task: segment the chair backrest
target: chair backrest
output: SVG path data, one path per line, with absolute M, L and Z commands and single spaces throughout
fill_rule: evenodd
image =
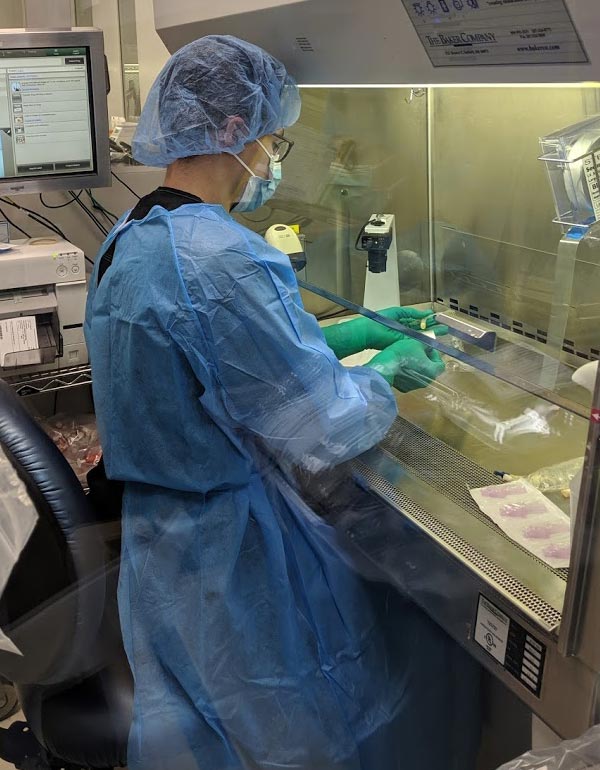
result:
M 106 588 L 106 562 L 104 545 L 92 510 L 77 478 L 57 447 L 28 413 L 20 399 L 5 382 L 0 381 L 0 445 L 27 488 L 39 516 L 35 529 L 11 574 L 8 584 L 0 597 L 0 627 L 21 652 L 21 656 L 0 650 L 0 674 L 18 684 L 51 684 L 67 681 L 91 666 L 90 650 L 94 648 L 105 608 Z

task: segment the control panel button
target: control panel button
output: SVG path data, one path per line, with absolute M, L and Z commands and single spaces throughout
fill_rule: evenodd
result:
M 59 265 L 56 271 L 58 276 L 61 277 L 65 277 L 68 273 L 68 269 L 66 265 Z
M 75 264 L 71 266 L 71 272 L 74 274 L 78 274 L 80 271 L 80 266 L 77 264 Z

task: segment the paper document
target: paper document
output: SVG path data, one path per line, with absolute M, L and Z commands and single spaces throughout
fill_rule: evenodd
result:
M 36 322 L 35 316 L 24 316 L 0 321 L 0 366 L 5 366 L 5 359 L 8 354 L 37 349 L 39 345 Z
M 470 490 L 471 495 L 481 510 L 488 516 L 513 540 L 553 568 L 564 568 L 569 566 L 571 544 L 570 539 L 570 519 L 541 492 L 523 479 L 510 483 Z

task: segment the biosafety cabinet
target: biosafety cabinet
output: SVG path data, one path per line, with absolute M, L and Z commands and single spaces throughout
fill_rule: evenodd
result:
M 330 0 L 230 0 L 219 5 L 155 0 L 155 26 L 171 51 L 206 32 L 233 33 L 263 45 L 282 59 L 304 87 L 301 122 L 285 133 L 296 143 L 282 170 L 284 179 L 275 201 L 242 221 L 262 233 L 275 223 L 297 224 L 306 241 L 307 268 L 300 274 L 305 305 L 325 323 L 335 323 L 347 315 L 401 303 L 431 310 L 451 331 L 433 341 L 420 329 L 406 331 L 442 355 L 446 372 L 425 387 L 397 395 L 399 417 L 382 443 L 353 464 L 359 481 L 381 505 L 368 516 L 342 515 L 338 523 L 362 555 L 422 605 L 439 623 L 562 737 L 577 735 L 600 716 L 600 386 L 594 362 L 600 360 L 600 81 L 600 11 L 595 0 L 376 0 L 371 3 Z
M 451 330 L 434 342 L 447 367 L 439 379 L 409 393 L 397 393 L 398 419 L 383 442 L 353 465 L 364 486 L 383 503 L 378 514 L 341 516 L 338 523 L 359 550 L 426 609 L 451 634 L 561 736 L 573 736 L 600 719 L 598 693 L 600 666 L 600 395 L 596 363 L 600 357 L 600 228 L 597 196 L 600 137 L 600 90 L 593 87 L 502 87 L 305 89 L 302 122 L 288 133 L 297 141 L 284 173 L 281 195 L 269 210 L 252 215 L 259 230 L 276 221 L 299 223 L 306 238 L 307 266 L 301 277 L 305 305 L 327 323 L 337 323 L 344 315 L 399 304 L 429 309 Z M 371 275 L 364 236 L 368 223 L 392 214 L 394 227 L 385 273 Z M 545 519 L 544 500 L 551 502 L 558 519 Z M 431 342 L 420 329 L 406 332 L 426 343 Z M 484 488 L 487 499 L 470 494 Z M 348 364 L 367 361 L 372 352 Z

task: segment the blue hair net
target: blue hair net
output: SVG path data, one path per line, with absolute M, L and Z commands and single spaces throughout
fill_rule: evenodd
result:
M 301 102 L 297 84 L 287 73 L 283 64 L 259 47 L 231 36 L 207 36 L 186 45 L 172 56 L 155 81 L 147 98 L 133 142 L 133 156 L 139 162 L 149 166 L 165 167 L 179 158 L 225 152 L 237 154 L 249 143 L 260 137 L 294 124 L 300 115 Z

